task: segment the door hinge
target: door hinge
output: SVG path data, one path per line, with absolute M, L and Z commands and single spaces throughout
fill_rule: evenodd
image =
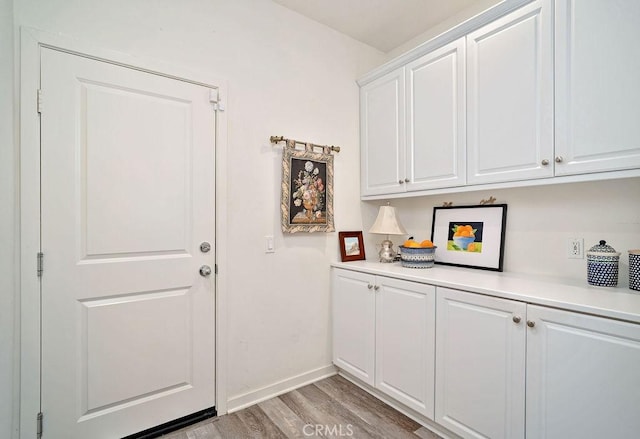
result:
M 39 439 L 42 437 L 43 431 L 43 413 L 41 412 L 40 411 L 37 415 L 37 429 L 36 431 L 37 435 L 37 439 Z
M 214 272 L 217 276 L 218 272 L 218 268 L 217 264 L 214 264 Z
M 210 89 L 210 94 L 209 99 L 212 104 L 215 111 L 224 111 L 225 109 L 224 103 L 219 91 L 219 90 Z
M 42 277 L 43 269 L 43 256 L 44 256 L 42 252 L 38 252 L 37 255 L 37 275 L 38 277 Z
M 37 111 L 39 114 L 42 113 L 42 89 L 38 89 L 37 92 Z

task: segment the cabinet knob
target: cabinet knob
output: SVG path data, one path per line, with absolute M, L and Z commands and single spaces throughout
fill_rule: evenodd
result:
M 542 165 L 545 166 L 549 165 L 549 160 L 547 159 L 543 159 L 541 162 Z
M 402 179 L 398 181 L 399 184 L 403 184 L 404 183 L 404 179 L 403 181 Z
M 368 284 L 367 287 L 368 289 L 372 289 L 373 287 L 373 285 L 372 284 Z
M 381 288 L 379 287 L 381 286 L 377 285 L 375 287 L 374 285 L 374 290 L 377 291 Z
M 513 316 L 512 321 L 513 319 L 513 322 L 517 324 L 521 322 L 521 317 L 519 316 Z
M 531 328 L 533 328 L 535 326 L 535 322 L 530 320 L 527 320 L 527 326 Z
M 406 178 L 404 180 L 405 183 L 409 183 L 410 181 L 410 179 Z
M 555 162 L 558 163 L 564 162 L 563 161 L 563 157 L 561 156 L 556 156 L 555 158 Z

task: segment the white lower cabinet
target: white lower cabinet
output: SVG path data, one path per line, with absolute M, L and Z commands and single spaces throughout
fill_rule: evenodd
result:
M 435 287 L 423 284 L 354 272 L 347 270 L 334 269 L 332 277 L 333 301 L 333 357 L 335 365 L 364 382 L 375 387 L 389 396 L 430 419 L 434 416 Z
M 640 437 L 640 325 L 533 305 L 529 305 L 527 312 L 528 323 L 535 325 L 527 330 L 527 373 L 526 424 L 527 438 L 563 439 L 568 438 L 590 439 Z
M 637 437 L 640 427 L 640 325 L 497 298 L 442 288 L 437 288 L 436 344 L 436 390 L 435 421 L 464 438 L 539 438 L 552 439 L 613 437 L 620 438 Z
M 519 302 L 437 287 L 436 343 L 436 392 L 435 421 L 443 426 L 465 438 L 476 438 L 509 439 L 524 438 L 525 428 L 525 349 L 526 329 L 525 322 L 526 304 Z
M 463 438 L 519 439 L 618 438 L 638 437 L 640 430 L 640 325 L 606 318 L 441 287 L 335 268 L 332 275 L 333 289 L 333 344 L 335 365 L 362 381 Z

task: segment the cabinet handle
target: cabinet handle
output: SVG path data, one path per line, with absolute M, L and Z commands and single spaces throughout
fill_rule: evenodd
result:
M 404 180 L 405 183 L 409 183 L 410 181 L 410 179 L 406 178 Z
M 543 159 L 541 162 L 542 165 L 545 166 L 549 165 L 549 160 L 547 159 Z
M 370 289 L 374 288 L 373 287 L 373 285 L 372 284 L 368 284 L 367 288 Z
M 375 291 L 378 291 L 380 288 L 379 284 L 378 286 L 377 284 L 374 288 Z
M 519 316 L 513 316 L 512 321 L 513 319 L 513 322 L 517 324 L 521 322 L 521 317 Z
M 398 182 L 399 184 L 403 184 L 405 182 L 403 180 L 399 180 Z
M 535 322 L 530 320 L 527 320 L 527 326 L 531 328 L 533 328 L 535 326 Z
M 563 162 L 563 157 L 561 156 L 557 156 L 556 158 L 555 156 L 555 161 L 556 163 L 560 163 Z

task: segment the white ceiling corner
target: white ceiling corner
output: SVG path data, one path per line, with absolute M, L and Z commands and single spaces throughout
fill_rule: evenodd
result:
M 475 0 L 272 0 L 277 3 L 373 47 L 383 52 L 387 52 L 401 45 L 471 6 Z

